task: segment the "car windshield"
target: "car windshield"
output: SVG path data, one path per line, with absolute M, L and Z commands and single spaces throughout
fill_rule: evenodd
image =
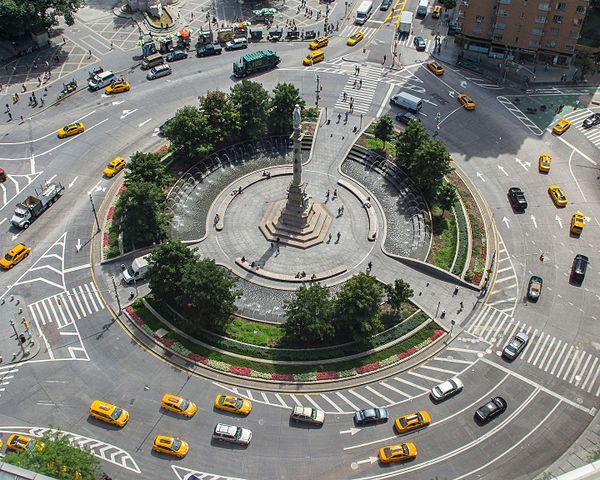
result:
M 183 410 L 187 410 L 190 405 L 190 401 L 186 400 L 182 400 L 179 406 L 180 409 Z
M 241 409 L 243 405 L 243 400 L 241 399 L 236 399 L 235 404 L 235 408 L 237 409 Z
M 177 451 L 180 449 L 181 445 L 181 441 L 178 439 L 174 439 L 171 447 L 173 451 Z
M 7 253 L 4 258 L 5 260 L 9 261 L 9 262 L 13 260 L 14 256 L 13 256 L 8 253 Z
M 235 436 L 236 439 L 240 439 L 242 435 L 243 431 L 244 430 L 240 427 L 237 427 L 236 431 Z
M 392 452 L 391 453 L 391 449 L 390 447 L 386 447 L 383 449 L 385 457 L 390 457 Z
M 123 412 L 122 408 L 116 407 L 111 415 L 111 416 L 114 420 L 118 420 L 121 415 Z

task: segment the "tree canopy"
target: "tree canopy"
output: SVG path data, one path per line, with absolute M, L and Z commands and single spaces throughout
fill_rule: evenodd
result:
M 101 472 L 99 460 L 88 450 L 72 445 L 68 436 L 62 432 L 54 431 L 48 431 L 40 438 L 36 440 L 36 448 L 14 452 L 7 452 L 3 459 L 4 462 L 61 480 L 73 480 L 77 478 L 81 480 L 97 480 Z
M 255 139 L 264 136 L 267 130 L 267 111 L 269 104 L 269 94 L 260 83 L 254 82 L 247 80 L 243 80 L 231 87 L 231 99 L 237 110 L 240 120 L 240 127 L 245 139 Z
M 51 27 L 59 24 L 59 18 L 63 17 L 66 24 L 70 26 L 74 24 L 74 14 L 83 4 L 82 0 L 0 0 L 0 32 L 3 32 L 5 37 L 10 38 L 17 38 L 27 33 L 47 30 Z
M 447 211 L 451 209 L 458 200 L 459 199 L 457 191 L 454 185 L 444 182 L 438 190 L 436 197 L 437 201 L 442 209 L 442 215 Z
M 165 136 L 170 140 L 178 155 L 191 163 L 195 163 L 208 153 L 213 150 L 213 136 L 209 119 L 205 113 L 195 106 L 185 106 L 176 112 L 175 116 L 171 119 L 165 129 Z
M 268 129 L 270 134 L 277 135 L 291 135 L 293 128 L 293 122 L 292 115 L 296 104 L 303 108 L 305 104 L 304 100 L 301 98 L 299 89 L 290 83 L 278 83 L 273 90 L 273 95 L 270 101 L 270 111 L 268 117 Z
M 444 181 L 444 176 L 450 173 L 453 169 L 451 165 L 451 158 L 443 143 L 437 140 L 431 140 L 420 145 L 414 153 L 414 166 L 412 171 L 414 180 L 424 194 L 431 197 L 436 195 L 438 190 L 442 185 Z
M 386 114 L 379 118 L 379 119 L 374 125 L 374 136 L 384 143 L 384 150 L 385 148 L 385 144 L 392 138 L 394 130 L 393 125 L 393 120 L 391 116 Z
M 296 292 L 295 298 L 285 303 L 286 321 L 284 325 L 285 335 L 290 343 L 299 343 L 313 345 L 328 341 L 336 334 L 332 323 L 333 309 L 333 302 L 328 288 L 316 283 L 309 286 L 302 285 Z
M 130 161 L 126 164 L 125 179 L 125 185 L 129 186 L 134 183 L 143 182 L 153 183 L 160 188 L 166 187 L 171 179 L 169 174 L 166 168 L 162 162 L 160 154 L 152 153 L 137 152 L 130 157 Z
M 199 97 L 200 110 L 206 115 L 211 132 L 211 140 L 214 145 L 221 145 L 226 142 L 237 139 L 240 134 L 240 116 L 238 111 L 227 93 L 219 91 L 209 91 L 206 95 Z
M 397 135 L 396 146 L 396 162 L 398 166 L 404 169 L 408 172 L 413 172 L 414 164 L 414 155 L 416 151 L 421 145 L 429 140 L 429 136 L 425 128 L 420 121 L 410 121 L 405 129 Z
M 388 300 L 388 302 L 395 312 L 399 311 L 403 303 L 409 300 L 409 298 L 413 295 L 413 291 L 408 283 L 401 279 L 396 279 L 393 284 L 387 285 L 386 289 Z
M 159 299 L 166 301 L 173 304 L 182 289 L 182 277 L 181 273 L 189 262 L 193 262 L 195 258 L 194 252 L 179 241 L 174 241 L 170 240 L 161 244 L 153 249 L 150 255 L 150 265 L 147 276 L 149 280 L 149 286 L 155 296 Z

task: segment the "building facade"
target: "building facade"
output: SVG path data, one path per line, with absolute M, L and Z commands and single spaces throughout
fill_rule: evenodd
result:
M 466 50 L 484 53 L 491 57 L 512 61 L 563 66 L 569 65 L 575 53 L 575 49 L 590 0 L 458 0 L 456 11 L 457 35 Z

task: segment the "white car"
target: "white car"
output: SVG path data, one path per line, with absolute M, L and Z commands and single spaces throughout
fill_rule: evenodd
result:
M 290 419 L 295 422 L 300 422 L 309 423 L 317 425 L 323 425 L 325 416 L 325 413 L 322 411 L 314 408 L 308 407 L 296 406 L 293 410 Z
M 464 386 L 461 380 L 457 378 L 452 378 L 443 382 L 432 388 L 431 395 L 435 400 L 439 401 L 444 400 L 449 397 L 461 392 Z
M 510 360 L 514 360 L 526 347 L 529 339 L 527 334 L 524 332 L 520 332 L 515 335 L 505 347 L 502 353 L 504 357 Z
M 213 439 L 223 442 L 228 442 L 243 445 L 247 445 L 250 443 L 252 436 L 252 432 L 248 429 L 241 427 L 228 425 L 220 423 L 215 426 L 213 434 Z
M 246 39 L 244 38 L 236 38 L 226 43 L 225 48 L 225 50 L 229 50 L 244 49 L 248 47 L 248 43 Z

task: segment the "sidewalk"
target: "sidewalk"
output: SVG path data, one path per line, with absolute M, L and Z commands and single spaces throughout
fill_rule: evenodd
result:
M 39 352 L 41 348 L 41 340 L 37 337 L 35 327 L 31 322 L 31 318 L 26 309 L 26 305 L 19 296 L 8 295 L 4 298 L 0 299 L 0 316 L 3 320 L 3 330 L 0 339 L 0 367 L 4 365 L 16 363 L 33 359 Z M 19 338 L 20 339 L 16 339 L 15 332 Z M 21 339 L 25 340 L 23 343 Z

